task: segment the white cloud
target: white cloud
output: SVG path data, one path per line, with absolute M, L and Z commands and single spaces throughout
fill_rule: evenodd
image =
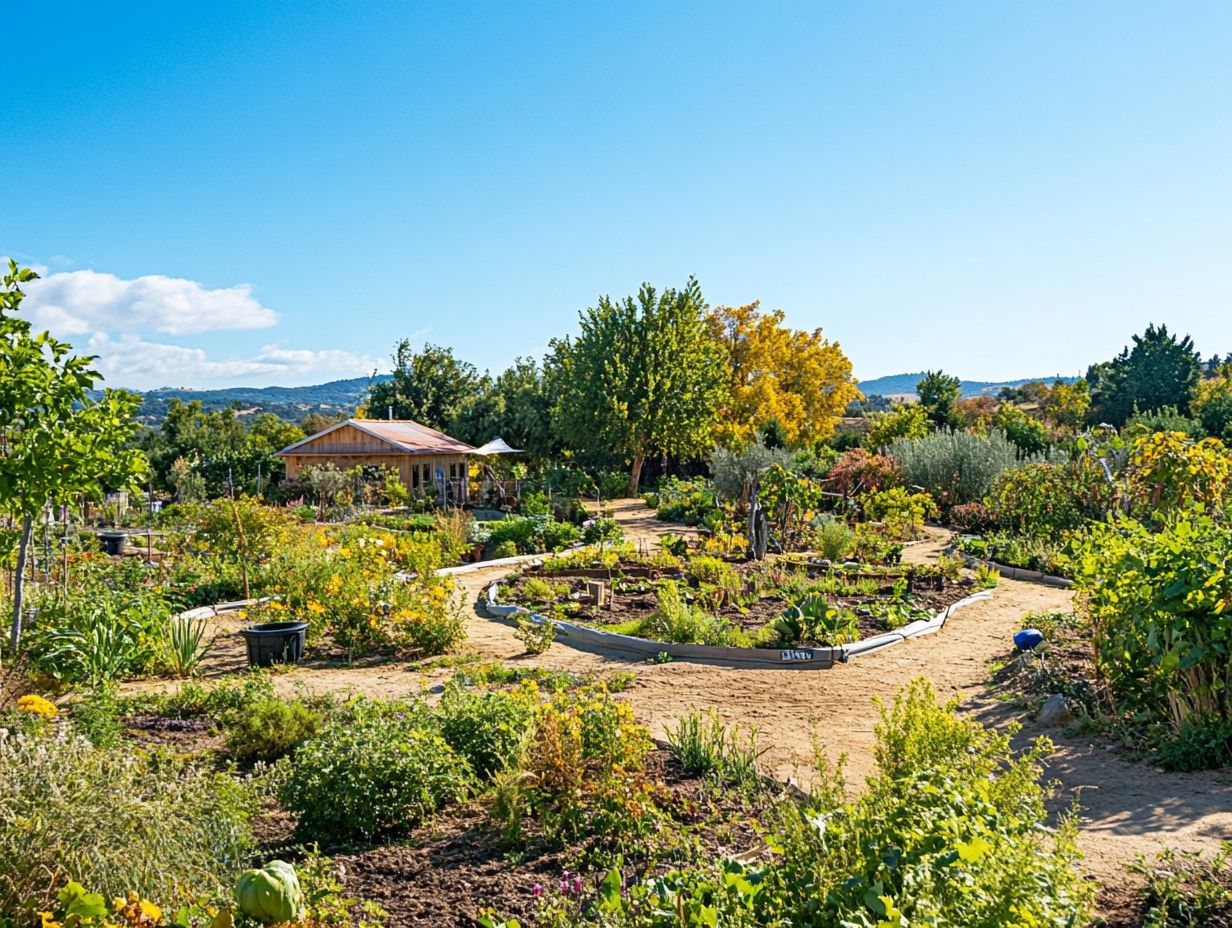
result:
M 338 349 L 315 350 L 286 348 L 278 345 L 265 345 L 253 357 L 212 360 L 203 349 L 146 341 L 135 335 L 126 334 L 116 338 L 101 332 L 93 335 L 88 342 L 88 352 L 99 356 L 96 365 L 109 384 L 141 389 L 163 386 L 197 386 L 242 380 L 248 385 L 264 385 L 253 380 L 260 377 L 265 383 L 285 384 L 292 380 L 314 383 L 368 374 L 387 363 L 377 358 Z
M 273 327 L 278 321 L 277 313 L 261 304 L 248 284 L 212 289 L 189 279 L 152 275 L 129 279 L 88 269 L 50 274 L 27 284 L 23 312 L 39 329 L 46 328 L 61 337 L 96 332 L 132 332 L 151 331 L 171 335 Z

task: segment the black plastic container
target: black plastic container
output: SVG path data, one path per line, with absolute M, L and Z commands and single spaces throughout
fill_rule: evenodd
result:
M 127 541 L 127 533 L 118 531 L 103 531 L 96 534 L 103 547 L 105 553 L 109 555 L 122 555 Z
M 242 630 L 240 634 L 246 639 L 249 666 L 258 667 L 267 667 L 276 663 L 298 664 L 302 658 L 308 624 L 304 622 L 277 622 L 256 625 Z

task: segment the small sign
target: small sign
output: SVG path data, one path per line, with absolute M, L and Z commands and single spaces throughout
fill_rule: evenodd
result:
M 786 649 L 780 651 L 780 660 L 783 662 L 793 662 L 814 660 L 815 654 L 813 650 L 805 649 Z

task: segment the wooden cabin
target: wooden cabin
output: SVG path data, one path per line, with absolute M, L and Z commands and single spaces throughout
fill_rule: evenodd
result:
M 414 496 L 434 495 L 439 502 L 461 505 L 467 502 L 468 457 L 476 448 L 412 420 L 384 420 L 350 419 L 325 429 L 277 452 L 285 461 L 287 478 L 294 478 L 303 468 L 331 463 L 340 470 L 369 465 L 397 468 L 403 483 Z

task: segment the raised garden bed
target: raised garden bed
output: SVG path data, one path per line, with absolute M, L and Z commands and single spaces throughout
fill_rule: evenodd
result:
M 970 578 L 946 576 L 936 567 L 873 568 L 787 560 L 733 565 L 710 558 L 704 565 L 687 561 L 679 571 L 637 576 L 626 574 L 618 563 L 607 569 L 600 602 L 595 601 L 596 573 L 588 569 L 559 570 L 548 574 L 524 572 L 488 587 L 485 601 L 489 614 L 506 618 L 530 617 L 534 621 L 554 621 L 558 636 L 574 646 L 651 657 L 656 656 L 747 665 L 830 667 L 853 656 L 939 629 L 953 609 L 978 595 Z

